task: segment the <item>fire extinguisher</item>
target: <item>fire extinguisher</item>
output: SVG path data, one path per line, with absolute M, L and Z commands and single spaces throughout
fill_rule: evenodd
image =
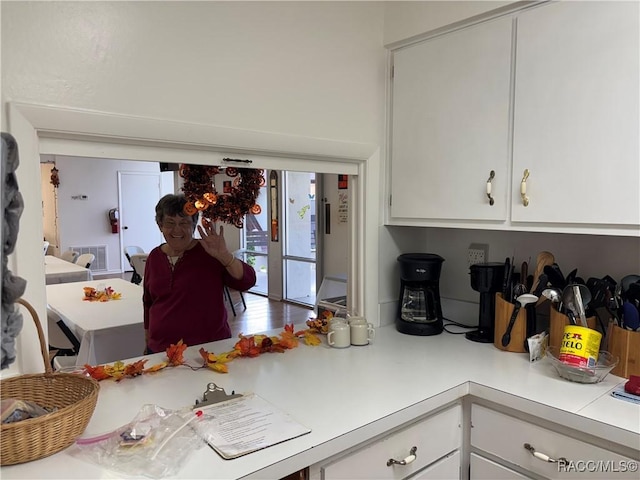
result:
M 117 207 L 109 210 L 108 215 L 109 221 L 111 225 L 111 230 L 113 234 L 115 234 L 119 233 L 119 216 Z

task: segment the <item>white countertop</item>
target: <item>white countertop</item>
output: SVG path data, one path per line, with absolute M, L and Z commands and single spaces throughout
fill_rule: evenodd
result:
M 530 364 L 527 354 L 503 352 L 488 344 L 471 343 L 461 335 L 443 334 L 431 337 L 408 336 L 397 332 L 392 325 L 377 329 L 375 342 L 370 346 L 333 349 L 324 343 L 317 347 L 301 346 L 281 354 L 264 354 L 255 358 L 238 358 L 229 363 L 229 374 L 219 374 L 207 369 L 193 371 L 185 367 L 169 368 L 157 373 L 119 382 L 103 381 L 97 407 L 84 436 L 108 432 L 129 422 L 144 403 L 154 403 L 167 408 L 181 408 L 199 399 L 210 381 L 230 392 L 256 393 L 310 428 L 312 433 L 233 460 L 224 460 L 207 447 L 196 451 L 179 473 L 178 478 L 277 478 L 322 460 L 468 394 L 571 426 L 618 444 L 640 448 L 640 406 L 609 397 L 610 390 L 626 380 L 609 374 L 600 384 L 577 384 L 560 379 L 546 360 Z M 51 457 L 26 464 L 1 468 L 1 478 L 117 478 L 116 474 L 75 458 L 64 451 Z M 232 349 L 235 339 L 204 345 L 209 352 L 220 353 Z M 189 364 L 200 365 L 199 347 L 189 347 L 184 356 Z M 164 354 L 149 356 L 148 367 L 162 360 Z

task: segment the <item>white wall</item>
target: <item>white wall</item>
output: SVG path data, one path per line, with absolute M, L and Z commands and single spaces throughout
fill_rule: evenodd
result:
M 340 194 L 347 195 L 347 208 L 352 206 L 352 200 L 350 197 L 350 189 L 342 190 L 338 190 L 338 175 L 323 175 L 324 195 L 330 205 L 331 224 L 330 234 L 325 234 L 324 224 L 318 224 L 318 236 L 322 235 L 324 252 L 323 264 L 324 274 L 331 276 L 347 276 L 348 252 L 348 247 L 350 239 L 349 230 L 350 222 L 354 213 L 352 208 L 347 212 L 347 223 L 342 223 L 339 218 Z M 324 203 L 319 202 L 319 208 L 324 210 Z
M 122 272 L 120 240 L 119 234 L 112 234 L 107 215 L 109 209 L 118 207 L 118 172 L 148 172 L 161 175 L 161 195 L 173 192 L 173 172 L 160 172 L 158 163 L 133 161 L 62 156 L 54 156 L 59 171 L 60 185 L 57 190 L 57 220 L 59 239 L 59 253 L 75 246 L 90 246 L 107 245 L 107 273 L 117 273 Z M 87 199 L 81 200 L 71 198 L 80 195 L 85 195 Z
M 487 1 L 483 0 L 467 1 L 443 0 L 439 1 L 397 1 L 385 2 L 384 44 L 386 45 L 411 38 L 473 16 L 482 14 L 487 12 L 517 2 L 511 1 Z
M 444 257 L 441 276 L 441 295 L 447 299 L 475 303 L 479 302 L 479 294 L 471 289 L 466 249 L 473 243 L 487 244 L 489 248 L 487 262 L 504 262 L 506 257 L 514 257 L 517 271 L 523 261 L 529 262 L 529 273 L 533 273 L 538 252 L 545 251 L 553 253 L 556 261 L 565 275 L 577 267 L 578 275 L 586 280 L 590 277 L 601 278 L 608 274 L 618 281 L 627 274 L 640 273 L 640 239 L 631 237 L 513 232 L 435 228 L 399 227 L 387 227 L 384 238 L 385 250 L 381 249 L 381 271 L 389 272 L 388 278 L 380 283 L 380 303 L 387 306 L 388 314 L 381 323 L 391 323 L 399 292 L 399 271 L 397 256 L 402 253 L 435 253 Z M 477 308 L 470 317 L 464 312 L 459 317 L 457 311 L 449 311 L 445 309 L 443 313 L 462 323 L 474 323 L 477 319 Z
M 17 101 L 194 123 L 225 126 L 248 131 L 270 132 L 369 145 L 380 145 L 384 130 L 385 51 L 382 44 L 384 6 L 378 2 L 1 2 L 2 126 L 7 126 L 7 101 Z M 22 218 L 19 241 L 13 263 L 28 279 L 26 298 L 44 297 L 43 281 L 30 273 L 43 268 L 29 263 L 34 245 L 21 238 L 42 236 L 39 171 L 37 144 L 23 144 L 21 150 L 21 165 L 16 174 L 26 203 Z M 23 125 L 13 124 L 10 131 Z

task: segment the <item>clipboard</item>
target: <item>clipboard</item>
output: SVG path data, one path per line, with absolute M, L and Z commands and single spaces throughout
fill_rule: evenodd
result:
M 194 407 L 203 411 L 208 416 L 207 421 L 198 423 L 196 428 L 206 442 L 224 459 L 233 459 L 283 442 L 310 433 L 311 429 L 299 423 L 288 414 L 261 397 L 254 393 L 243 395 L 233 393 L 228 396 L 223 389 L 214 384 L 209 383 L 201 401 L 197 400 Z

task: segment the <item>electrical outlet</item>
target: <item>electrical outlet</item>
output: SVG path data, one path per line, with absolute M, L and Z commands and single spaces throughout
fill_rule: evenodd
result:
M 475 264 L 487 262 L 488 256 L 488 245 L 484 244 L 471 244 L 468 249 L 467 264 L 468 267 Z

